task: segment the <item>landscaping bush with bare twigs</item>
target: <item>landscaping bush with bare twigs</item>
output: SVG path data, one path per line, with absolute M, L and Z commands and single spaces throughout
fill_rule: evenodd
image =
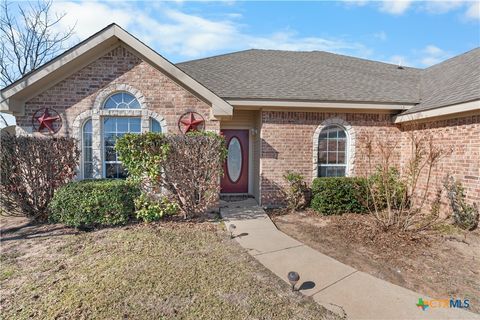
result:
M 311 190 L 307 186 L 304 180 L 304 176 L 298 173 L 288 171 L 283 175 L 284 179 L 288 185 L 286 192 L 287 201 L 287 205 L 290 210 L 296 211 L 304 208 L 308 206 L 311 198 Z
M 16 212 L 23 214 L 35 220 L 46 220 L 48 216 L 48 206 L 56 190 L 73 179 L 78 165 L 79 153 L 75 139 L 64 137 L 49 137 L 15 136 L 6 134 L 1 136 L 0 160 L 1 178 L 0 176 L 1 206 L 2 210 L 9 214 Z
M 384 137 L 376 140 L 368 138 L 365 142 L 369 166 L 367 185 L 369 193 L 366 206 L 370 211 L 384 230 L 395 228 L 402 230 L 422 230 L 430 227 L 438 220 L 442 188 L 437 188 L 434 199 L 428 198 L 430 189 L 433 169 L 449 151 L 445 148 L 435 145 L 431 136 L 410 133 L 409 138 L 410 156 L 402 167 L 395 166 L 394 158 L 398 150 L 399 141 Z M 420 177 L 424 180 L 425 186 L 422 190 L 419 186 Z M 431 204 L 430 210 L 426 209 L 427 202 Z M 380 163 L 374 169 L 371 163 Z M 374 159 L 378 153 L 380 159 Z

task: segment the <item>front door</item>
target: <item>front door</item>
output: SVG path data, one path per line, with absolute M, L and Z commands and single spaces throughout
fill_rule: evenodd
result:
M 249 130 L 228 130 L 226 129 L 221 131 L 225 138 L 228 152 L 226 160 L 224 164 L 224 174 L 221 180 L 221 193 L 248 193 L 248 171 L 249 149 Z

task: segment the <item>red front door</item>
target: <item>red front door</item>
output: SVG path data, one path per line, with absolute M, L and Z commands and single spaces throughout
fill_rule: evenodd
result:
M 248 193 L 248 171 L 249 149 L 249 130 L 225 130 L 227 129 L 221 131 L 225 138 L 228 151 L 227 159 L 224 164 L 224 174 L 221 180 L 221 193 Z

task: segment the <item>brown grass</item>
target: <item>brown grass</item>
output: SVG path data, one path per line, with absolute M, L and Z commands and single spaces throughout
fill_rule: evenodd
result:
M 202 223 L 169 222 L 150 225 L 134 225 L 121 228 L 114 228 L 86 233 L 64 228 L 59 225 L 27 226 L 15 231 L 2 234 L 1 270 L 0 274 L 1 318 L 8 319 L 121 319 L 334 319 L 333 315 L 311 300 L 289 290 L 289 286 L 266 270 L 247 254 L 219 228 L 220 224 L 208 222 Z M 7 218 L 2 218 L 4 226 Z

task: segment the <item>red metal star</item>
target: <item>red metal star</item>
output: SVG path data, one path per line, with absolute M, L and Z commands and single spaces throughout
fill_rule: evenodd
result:
M 54 133 L 55 131 L 52 126 L 54 122 L 60 119 L 60 115 L 52 116 L 51 116 L 48 110 L 48 108 L 45 108 L 43 114 L 40 116 L 36 118 L 40 125 L 39 126 L 38 131 L 40 131 L 45 128 L 48 128 L 50 132 Z
M 184 126 L 184 133 L 191 132 L 189 131 L 194 131 L 198 130 L 198 126 L 199 126 L 205 121 L 202 119 L 195 119 L 193 111 L 188 114 L 186 114 L 184 115 L 186 119 L 180 119 L 180 124 L 181 122 Z

